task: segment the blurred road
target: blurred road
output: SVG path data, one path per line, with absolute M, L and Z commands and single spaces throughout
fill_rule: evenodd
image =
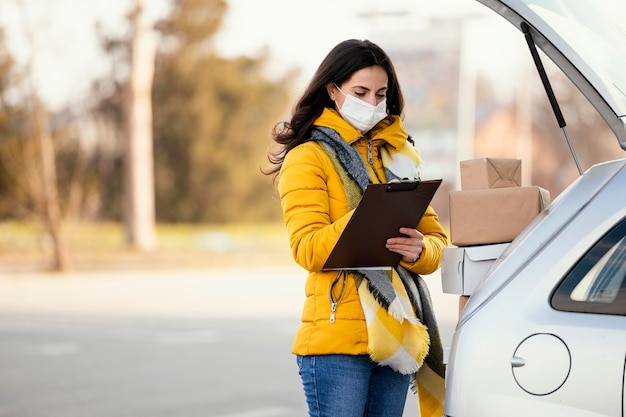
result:
M 242 267 L 183 270 L 85 272 L 65 274 L 24 273 L 0 275 L 0 417 L 271 417 L 306 415 L 306 407 L 294 358 L 290 351 L 293 335 L 298 325 L 303 295 L 304 271 L 297 267 L 258 268 Z M 439 274 L 424 277 L 430 286 L 445 346 L 449 346 L 457 312 L 457 297 L 441 293 Z M 416 397 L 409 393 L 405 416 L 418 416 Z

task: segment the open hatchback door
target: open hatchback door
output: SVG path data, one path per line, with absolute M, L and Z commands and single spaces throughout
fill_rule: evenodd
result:
M 502 16 L 521 31 L 527 26 L 534 42 L 570 79 L 595 108 L 614 132 L 622 149 L 626 149 L 626 26 L 626 2 L 619 0 L 476 0 Z

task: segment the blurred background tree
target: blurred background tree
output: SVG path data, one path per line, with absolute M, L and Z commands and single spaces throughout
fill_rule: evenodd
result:
M 158 222 L 219 222 L 276 220 L 280 214 L 270 181 L 259 173 L 259 167 L 264 164 L 272 126 L 283 116 L 290 101 L 291 84 L 297 75 L 296 70 L 274 79 L 264 72 L 269 56 L 225 58 L 216 55 L 212 39 L 219 29 L 228 4 L 223 0 L 176 0 L 170 16 L 155 25 L 159 35 L 153 90 L 154 143 L 156 212 Z M 116 129 L 120 129 L 124 81 L 114 80 L 118 75 L 112 74 L 113 80 L 100 80 L 100 85 L 115 85 L 112 93 L 102 99 L 98 110 Z M 127 66 L 128 41 L 124 39 L 107 39 L 104 46 L 117 65 L 116 73 L 124 73 L 119 69 Z M 107 214 L 113 218 L 118 214 L 118 208 L 110 206 Z M 106 190 L 108 196 L 114 190 Z
M 4 32 L 0 33 L 0 89 L 2 108 L 1 124 L 3 148 L 0 154 L 0 170 L 4 178 L 0 182 L 4 184 L 6 194 L 4 207 L 7 213 L 40 222 L 52 244 L 53 261 L 52 269 L 62 271 L 69 267 L 68 262 L 67 246 L 64 234 L 57 176 L 55 142 L 49 115 L 35 88 L 33 80 L 34 57 L 36 52 L 31 24 L 26 23 L 23 27 L 27 48 L 27 59 L 20 71 L 14 67 L 14 62 L 7 50 L 4 40 Z
M 126 146 L 125 159 L 124 220 L 127 241 L 132 248 L 141 251 L 153 251 L 157 244 L 155 216 L 153 136 L 153 129 L 151 92 L 153 83 L 155 46 L 152 34 L 153 29 L 151 20 L 147 15 L 142 0 L 134 0 L 134 7 L 130 14 L 130 72 L 127 87 L 125 106 Z
M 255 57 L 244 56 L 228 59 L 218 56 L 213 45 L 213 37 L 218 31 L 227 8 L 226 0 L 175 0 L 168 16 L 156 24 L 153 35 L 158 42 L 152 91 L 155 184 L 140 184 L 139 187 L 155 187 L 156 221 L 165 223 L 192 222 L 212 223 L 277 220 L 281 216 L 271 181 L 260 173 L 260 167 L 265 164 L 272 126 L 283 116 L 290 102 L 291 85 L 297 75 L 296 69 L 277 78 L 267 73 L 268 53 Z M 103 49 L 110 62 L 111 73 L 94 81 L 90 95 L 74 105 L 55 110 L 45 109 L 39 100 L 34 100 L 36 91 L 25 88 L 29 65 L 18 65 L 12 58 L 0 33 L 0 220 L 43 220 L 45 240 L 61 248 L 60 227 L 79 220 L 122 222 L 126 216 L 124 170 L 127 165 L 128 111 L 127 107 L 132 60 L 133 24 L 130 28 L 125 35 L 112 37 L 100 29 Z M 49 134 L 49 169 L 45 170 L 34 126 L 44 126 Z M 49 194 L 58 195 L 56 220 L 49 222 Z M 65 255 L 59 252 L 52 269 L 65 269 Z M 44 25 L 25 23 L 23 31 L 45 30 Z M 34 115 L 47 122 L 42 125 L 35 123 Z M 45 172 L 55 174 L 43 180 Z
M 17 173 L 21 170 L 18 162 L 26 151 L 20 139 L 24 117 L 24 109 L 18 104 L 9 99 L 10 93 L 18 82 L 14 69 L 15 64 L 13 58 L 7 49 L 5 41 L 4 31 L 0 27 L 0 138 L 1 142 L 0 151 L 0 197 L 0 218 L 5 219 L 20 215 L 24 215 L 32 209 L 21 194 L 18 182 Z

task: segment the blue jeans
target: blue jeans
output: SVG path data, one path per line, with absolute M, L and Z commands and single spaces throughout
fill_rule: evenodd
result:
M 309 416 L 314 417 L 402 417 L 408 389 L 410 376 L 399 373 L 386 366 L 381 366 L 374 362 L 366 355 L 317 355 L 315 356 L 297 356 L 297 362 L 304 389 L 309 410 Z

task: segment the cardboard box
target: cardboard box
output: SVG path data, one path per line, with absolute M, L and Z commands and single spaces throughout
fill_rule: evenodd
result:
M 460 161 L 461 190 L 489 189 L 521 186 L 521 160 L 517 159 L 501 158 L 484 158 Z
M 478 284 L 495 261 L 506 248 L 508 243 L 501 244 L 466 247 L 447 247 L 443 249 L 441 270 L 442 288 L 444 293 L 467 295 L 471 295 Z
M 467 246 L 487 244 L 507 243 L 512 241 L 550 202 L 550 193 L 546 190 L 537 186 L 511 187 L 494 189 L 453 191 L 449 193 L 450 215 L 450 236 L 452 244 L 459 246 Z

